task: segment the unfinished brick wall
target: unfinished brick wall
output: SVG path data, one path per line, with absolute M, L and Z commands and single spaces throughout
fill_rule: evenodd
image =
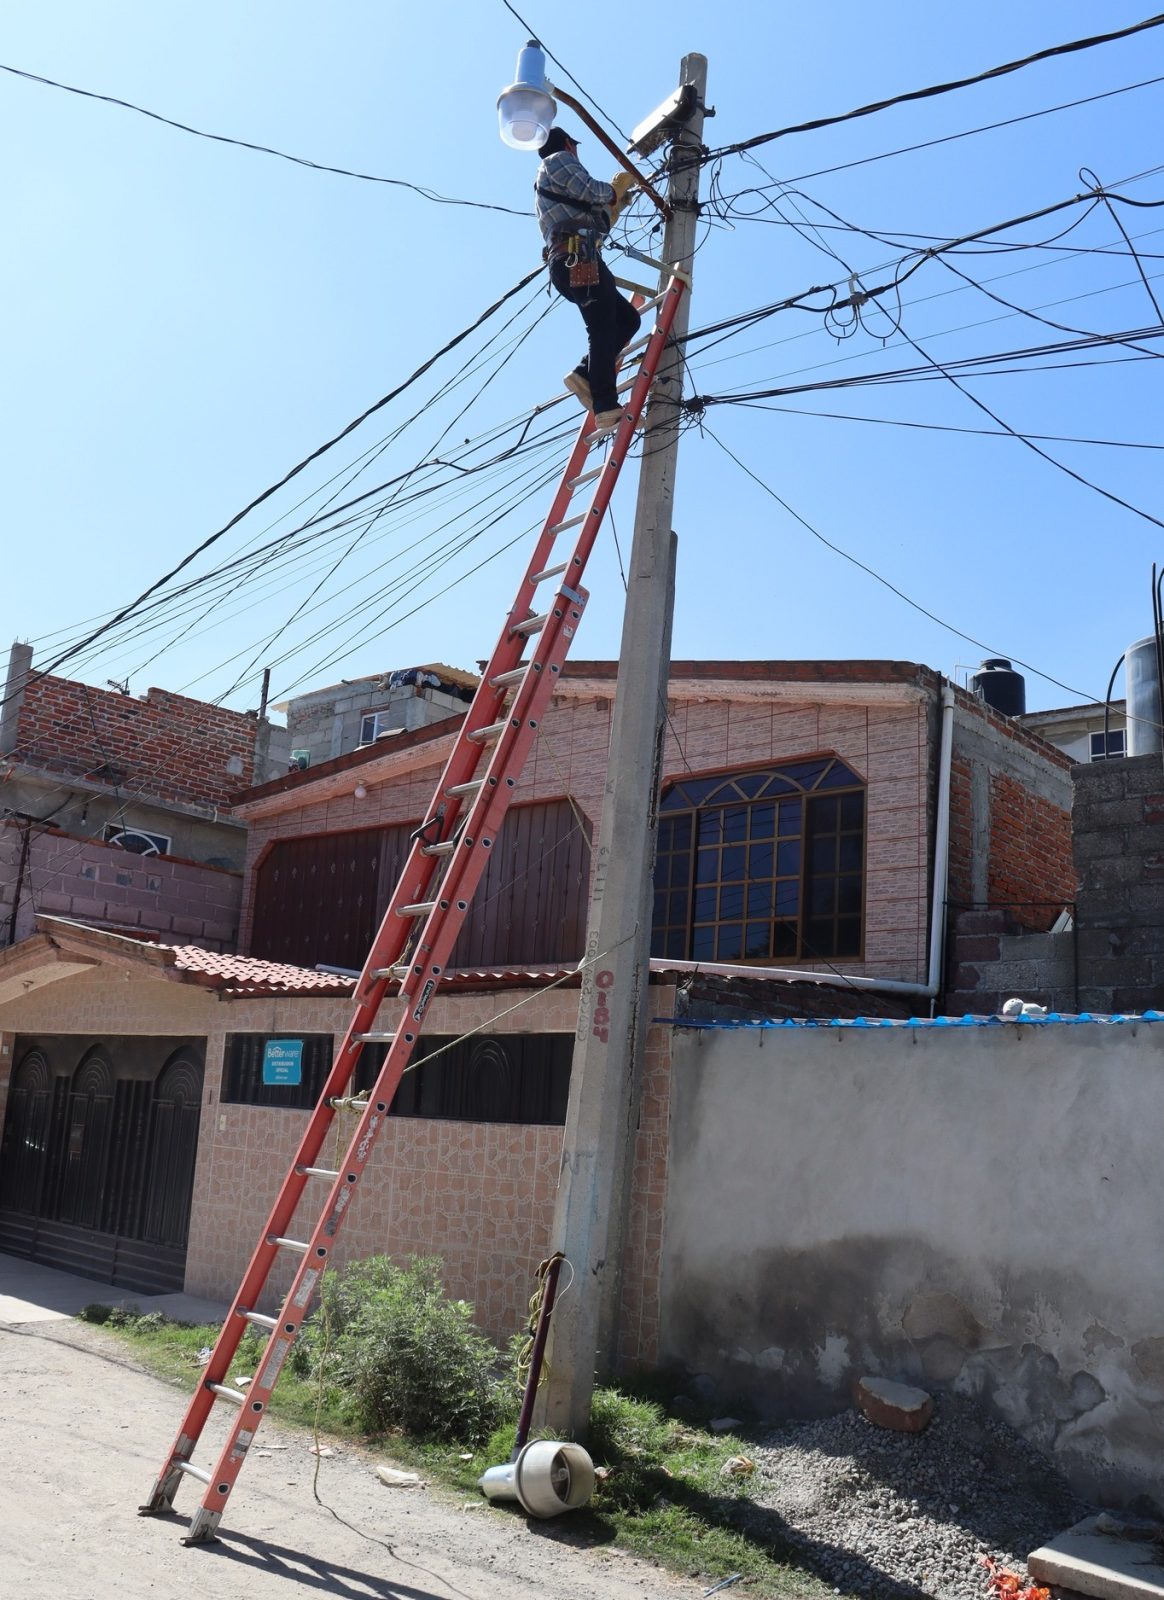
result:
M 164 800 L 227 807 L 230 795 L 253 781 L 256 718 L 152 687 L 143 700 L 59 677 L 32 677 L 25 688 L 13 759 L 47 770 L 74 776 L 89 776 L 106 785 Z
M 991 776 L 991 839 L 986 897 L 994 904 L 1016 903 L 1014 913 L 1020 925 L 1045 928 L 1075 895 L 1070 810 L 1044 799 L 1004 772 Z M 1020 905 L 1023 900 L 1044 904 Z
M 957 690 L 951 775 L 950 850 L 947 898 L 952 915 L 971 909 L 1006 908 L 1017 925 L 1046 930 L 1075 895 L 1075 875 L 1072 863 L 1070 763 L 1062 753 L 965 692 Z

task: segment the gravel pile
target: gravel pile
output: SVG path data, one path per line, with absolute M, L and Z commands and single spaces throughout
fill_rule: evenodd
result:
M 817 1573 L 842 1593 L 901 1599 L 923 1595 L 942 1600 L 983 1600 L 987 1576 L 978 1559 L 986 1554 L 1023 1576 L 1028 1553 L 1093 1509 L 1077 1498 L 1049 1463 L 1006 1426 L 964 1399 L 938 1396 L 933 1420 L 922 1435 L 897 1434 L 874 1426 L 855 1410 L 821 1421 L 788 1425 L 752 1436 L 747 1449 L 757 1468 L 748 1485 L 754 1504 L 746 1516 L 758 1535 L 793 1545 Z

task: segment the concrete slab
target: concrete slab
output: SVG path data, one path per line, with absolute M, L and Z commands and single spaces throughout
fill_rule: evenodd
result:
M 1036 1583 L 1057 1585 L 1100 1600 L 1164 1600 L 1164 1550 L 1146 1529 L 1120 1523 L 1116 1517 L 1104 1513 L 1084 1520 L 1029 1555 L 1027 1569 Z
M 94 1303 L 111 1306 L 135 1306 L 143 1312 L 158 1310 L 175 1320 L 200 1323 L 222 1323 L 229 1308 L 221 1304 L 180 1293 L 142 1295 L 96 1280 L 65 1272 L 0 1252 L 0 1323 L 14 1325 L 62 1320 L 76 1316 L 84 1306 Z

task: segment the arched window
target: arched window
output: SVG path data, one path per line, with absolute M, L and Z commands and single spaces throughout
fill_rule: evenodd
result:
M 655 883 L 652 955 L 719 962 L 770 963 L 858 956 L 862 949 L 864 862 L 865 788 L 860 778 L 834 757 L 680 781 L 666 788 L 661 801 Z

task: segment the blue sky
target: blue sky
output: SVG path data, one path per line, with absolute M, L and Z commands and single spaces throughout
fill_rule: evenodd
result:
M 412 370 L 538 263 L 533 219 L 429 202 L 403 189 L 326 174 L 188 135 L 114 107 L 0 74 L 9 242 L 0 265 L 6 311 L 4 632 L 36 641 L 38 662 L 131 598 Z M 1164 557 L 1162 530 L 1071 479 L 1014 440 L 937 429 L 996 427 L 970 399 L 941 379 L 798 394 L 771 404 L 865 421 L 727 405 L 707 409 L 706 426 L 812 527 L 954 627 L 1088 695 L 1101 695 L 1119 652 L 1151 629 L 1149 566 Z M 0 60 L 222 134 L 518 210 L 529 206 L 534 160 L 499 143 L 494 105 L 526 34 L 499 0 L 428 4 L 76 4 L 47 2 L 9 14 Z M 1164 198 L 1159 153 L 1163 83 L 987 133 L 827 174 L 821 170 L 1164 75 L 1164 27 L 986 84 L 768 145 L 755 152 L 767 172 L 732 156 L 717 174 L 723 194 L 781 180 L 766 221 L 707 222 L 691 306 L 698 327 L 849 276 L 882 283 L 904 249 L 834 224 L 813 202 L 892 240 L 958 237 L 1079 194 L 1083 167 L 1142 202 Z M 269 661 L 274 696 L 434 658 L 467 668 L 489 653 L 520 574 L 522 531 L 541 519 L 550 490 L 524 501 L 507 479 L 431 469 L 411 481 L 433 492 L 308 542 L 300 536 L 246 583 L 200 590 L 157 631 L 113 638 L 60 669 L 96 684 L 127 677 L 135 694 L 156 684 L 247 708 Z M 517 7 L 579 82 L 627 129 L 673 88 L 685 50 L 708 55 L 712 146 L 960 76 L 1149 14 L 1142 0 L 947 8 L 898 0 L 874 14 L 850 0 L 823 7 L 677 1 L 649 22 L 620 6 L 554 7 L 528 0 Z M 673 653 L 676 657 L 913 658 L 954 674 L 985 653 L 922 615 L 821 543 L 695 428 L 682 441 L 675 523 L 681 543 Z M 183 576 L 198 576 L 295 527 L 364 465 L 345 498 L 451 453 L 550 398 L 581 351 L 577 313 L 530 288 L 464 347 L 239 526 Z M 1132 260 L 1102 205 L 1012 229 L 954 265 L 1001 297 L 1089 334 L 1144 329 L 1160 321 Z M 962 384 L 1017 431 L 1160 446 L 1160 377 L 1147 357 L 1037 371 L 969 372 Z M 926 364 L 876 311 L 840 340 L 818 311 L 783 311 L 691 361 L 699 394 L 737 393 Z M 902 288 L 901 327 L 936 361 L 961 361 L 1069 337 L 1001 307 L 933 260 Z M 1160 452 L 1046 441 L 1065 466 L 1162 519 Z M 617 654 L 623 593 L 609 525 L 586 579 L 592 598 L 575 653 Z M 1119 208 L 1155 292 L 1164 297 L 1164 208 Z M 487 365 L 442 399 L 436 389 L 516 311 L 505 341 L 527 333 L 479 395 Z M 630 539 L 635 473 L 625 473 L 614 516 L 624 551 Z M 1066 705 L 1075 695 L 1029 672 L 1029 705 Z M 548 474 L 566 446 L 548 443 L 524 462 Z M 996 251 L 1046 241 L 1072 223 L 1060 250 Z M 584 138 L 581 155 L 607 176 L 612 162 Z M 1138 354 L 1112 345 L 1074 361 Z M 379 448 L 426 401 L 421 418 Z M 565 403 L 536 426 L 566 420 Z

